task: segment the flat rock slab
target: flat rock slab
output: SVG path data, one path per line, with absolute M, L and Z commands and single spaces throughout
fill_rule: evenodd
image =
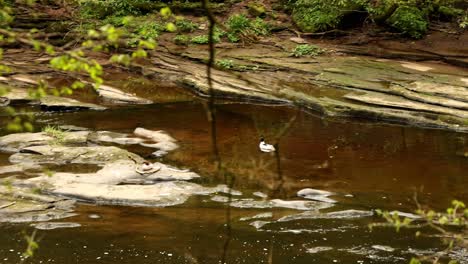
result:
M 171 181 L 167 182 L 161 182 L 151 185 L 112 185 L 102 184 L 74 183 L 54 186 L 49 191 L 53 194 L 73 198 L 80 200 L 101 204 L 136 206 L 142 206 L 161 207 L 172 206 L 185 203 L 190 196 L 195 195 L 205 195 L 218 192 L 219 188 L 212 188 L 206 187 L 193 183 L 182 181 Z
M 338 211 L 325 213 L 321 213 L 317 211 L 308 211 L 298 214 L 291 215 L 282 217 L 276 221 L 281 222 L 295 221 L 305 219 L 351 219 L 367 217 L 373 216 L 373 212 L 369 211 L 355 210 L 351 209 L 351 210 Z
M 345 95 L 345 98 L 354 100 L 363 103 L 387 107 L 392 107 L 405 109 L 414 111 L 429 112 L 440 114 L 445 114 L 460 117 L 465 119 L 468 118 L 468 111 L 460 110 L 434 105 L 408 100 L 399 96 L 390 95 L 379 93 L 370 92 L 366 92 L 362 94 L 356 94 L 354 93 Z
M 97 92 L 101 98 L 105 101 L 116 104 L 149 104 L 153 103 L 152 101 L 147 99 L 141 98 L 131 94 L 127 93 L 124 92 L 116 88 L 111 87 L 106 85 L 100 85 L 100 86 L 97 90 Z
M 2 187 L 0 196 L 0 222 L 20 223 L 25 222 L 47 221 L 75 216 L 76 214 L 72 213 L 76 201 L 70 200 L 58 199 L 54 197 L 31 193 L 29 189 L 13 187 L 10 188 Z
M 56 173 L 51 177 L 45 175 L 40 177 L 33 178 L 23 181 L 28 184 L 34 184 L 38 185 L 45 184 L 51 184 L 55 186 L 62 186 L 75 183 L 98 184 L 102 184 L 115 185 L 134 181 L 137 183 L 141 180 L 140 182 L 154 183 L 158 181 L 170 181 L 191 180 L 200 177 L 198 174 L 187 170 L 179 170 L 160 163 L 155 163 L 151 165 L 155 168 L 159 168 L 160 169 L 152 173 L 142 174 L 137 171 L 137 165 L 131 160 L 126 160 L 122 159 L 111 163 L 106 163 L 103 168 L 95 173 Z
M 47 145 L 55 140 L 54 137 L 50 136 L 43 132 L 37 133 L 21 133 L 11 134 L 1 137 L 0 138 L 0 151 L 12 153 L 18 152 L 22 149 L 27 147 L 34 146 Z M 86 144 L 89 131 L 75 131 L 73 132 L 64 132 L 64 137 L 65 138 L 61 139 L 62 144 Z
M 32 224 L 36 229 L 43 230 L 49 230 L 67 228 L 74 228 L 82 226 L 80 225 L 82 224 L 71 222 L 44 222 L 42 223 Z
M 300 210 L 316 210 L 329 208 L 333 206 L 333 204 L 329 203 L 314 201 L 292 200 L 287 201 L 279 199 L 266 200 L 242 199 L 236 199 L 232 198 L 230 201 L 230 206 L 238 208 L 253 208 L 257 209 L 276 208 L 284 208 Z M 216 196 L 211 199 L 217 202 L 229 202 L 229 198 L 228 200 L 227 197 L 220 196 Z
M 61 146 L 51 146 L 45 145 L 43 146 L 35 146 L 22 148 L 20 153 L 13 154 L 9 159 L 11 163 L 26 163 L 47 164 L 45 163 L 56 164 L 76 163 L 85 164 L 101 164 L 110 163 L 119 160 L 127 160 L 131 159 L 142 162 L 144 160 L 137 155 L 122 149 L 116 147 L 110 146 L 75 147 Z
M 94 104 L 82 102 L 74 99 L 62 97 L 50 96 L 46 96 L 39 100 L 41 108 L 48 111 L 61 111 L 84 110 L 104 110 L 107 108 L 105 107 Z

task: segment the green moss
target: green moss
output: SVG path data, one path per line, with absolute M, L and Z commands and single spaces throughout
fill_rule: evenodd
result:
M 324 31 L 330 29 L 337 28 L 344 16 L 351 12 L 361 10 L 363 7 L 364 1 L 343 0 L 298 0 L 294 5 L 292 16 L 293 20 L 300 29 L 305 32 L 311 32 Z
M 180 19 L 175 22 L 175 26 L 177 27 L 178 31 L 183 32 L 191 32 L 195 31 L 198 27 L 198 25 L 189 20 L 185 19 Z
M 323 51 L 320 47 L 313 45 L 305 44 L 301 44 L 303 45 L 297 45 L 293 51 L 292 50 L 292 55 L 296 57 L 308 56 L 316 56 L 322 53 Z
M 178 36 L 174 37 L 174 43 L 178 45 L 186 45 L 190 42 L 190 38 L 186 35 L 176 35 Z
M 439 14 L 445 18 L 450 20 L 451 19 L 462 16 L 464 12 L 462 9 L 460 9 L 448 6 L 440 6 L 438 10 Z
M 230 69 L 234 68 L 235 65 L 234 64 L 233 60 L 225 59 L 221 59 L 216 62 L 216 65 L 224 69 Z
M 195 44 L 208 44 L 209 40 L 208 35 L 200 35 L 198 36 L 192 37 L 191 42 Z
M 401 32 L 411 37 L 416 38 L 420 38 L 426 33 L 428 25 L 428 21 L 423 11 L 422 11 L 415 7 L 409 6 L 399 6 L 395 11 L 390 18 L 387 19 L 386 23 Z
M 228 18 L 226 22 L 227 27 L 229 30 L 227 33 L 228 40 L 231 42 L 239 42 L 241 35 L 254 36 L 264 36 L 270 34 L 270 28 L 268 24 L 262 19 L 258 17 L 254 20 L 251 20 L 243 14 L 235 14 Z
M 145 4 L 149 4 L 152 2 L 149 0 L 109 0 L 103 1 L 87 0 L 83 0 L 79 2 L 80 4 L 80 12 L 83 17 L 88 18 L 93 18 L 102 19 L 108 16 L 114 16 L 141 15 L 143 12 L 139 6 Z
M 249 14 L 255 17 L 259 17 L 264 18 L 266 17 L 266 10 L 265 6 L 261 3 L 256 2 L 252 2 L 248 4 L 248 8 Z

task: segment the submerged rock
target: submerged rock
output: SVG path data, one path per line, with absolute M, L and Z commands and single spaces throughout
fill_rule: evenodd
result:
M 282 217 L 277 221 L 280 222 L 295 221 L 305 219 L 348 219 L 368 217 L 374 214 L 370 211 L 366 211 L 356 210 L 350 209 L 352 210 L 337 211 L 335 212 L 321 213 L 317 211 L 308 211 L 298 214 L 291 215 Z
M 273 217 L 273 213 L 269 212 L 265 212 L 267 213 L 262 213 L 249 217 L 243 217 L 238 220 L 242 221 L 247 221 L 256 219 L 271 218 Z
M 142 128 L 135 128 L 134 134 L 140 137 L 146 138 L 154 143 L 141 143 L 142 146 L 147 147 L 159 149 L 159 150 L 153 153 L 157 157 L 163 156 L 169 152 L 174 150 L 179 147 L 174 138 L 169 135 L 165 132 L 160 130 L 158 131 L 154 131 Z
M 314 200 L 329 203 L 336 203 L 337 201 L 327 197 L 334 194 L 334 193 L 326 191 L 308 188 L 307 188 L 299 191 L 298 191 L 297 195 L 306 199 Z
M 253 226 L 257 229 L 260 229 L 267 224 L 271 223 L 267 221 L 262 221 L 258 220 L 260 221 L 255 221 L 250 223 L 249 225 Z
M 79 227 L 82 225 L 78 223 L 68 222 L 45 222 L 43 223 L 32 224 L 36 229 L 43 230 L 51 230 L 61 228 L 74 228 Z
M 62 200 L 58 200 L 51 197 L 26 192 L 27 188 L 20 188 L 12 187 L 8 188 L 2 187 L 0 198 L 0 222 L 5 222 L 16 223 L 27 222 L 46 221 L 65 218 L 75 216 L 72 212 L 74 205 L 74 201 Z
M 313 254 L 325 251 L 328 251 L 334 249 L 331 247 L 314 247 L 312 248 L 306 248 L 306 252 L 309 253 Z
M 382 251 L 388 252 L 392 252 L 396 250 L 395 249 L 389 246 L 379 245 L 373 245 L 372 248 Z
M 267 194 L 260 192 L 254 192 L 253 195 L 261 198 L 266 198 L 269 196 Z
M 43 211 L 35 211 L 37 212 L 32 211 L 19 214 L 0 214 L 0 222 L 18 223 L 33 222 L 38 222 L 54 220 L 62 219 L 77 216 L 78 214 L 65 211 L 57 210 L 47 210 Z
M 315 210 L 328 208 L 334 206 L 329 203 L 318 202 L 312 201 L 304 201 L 296 200 L 288 201 L 279 199 L 267 200 L 261 200 L 261 201 L 250 199 L 233 199 L 230 206 L 234 207 L 243 208 L 255 208 L 259 209 L 270 208 L 286 208 L 300 210 Z

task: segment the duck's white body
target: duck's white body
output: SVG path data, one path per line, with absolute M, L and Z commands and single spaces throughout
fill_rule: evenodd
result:
M 263 139 L 262 138 L 259 144 L 259 147 L 262 152 L 273 152 L 275 151 L 275 147 L 273 145 L 265 143 Z

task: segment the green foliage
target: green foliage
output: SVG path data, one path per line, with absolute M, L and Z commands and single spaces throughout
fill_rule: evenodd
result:
M 12 10 L 10 6 L 9 6 L 5 0 L 0 0 L 0 28 L 3 28 L 9 25 L 13 20 L 12 14 L 11 16 Z
M 208 34 L 206 35 L 200 35 L 196 36 L 191 39 L 191 42 L 197 44 L 208 44 L 209 42 L 209 38 Z M 214 28 L 213 37 L 213 41 L 214 43 L 218 43 L 222 40 L 221 39 L 225 34 L 225 32 L 221 30 L 217 27 Z
M 65 140 L 66 132 L 58 127 L 56 126 L 47 125 L 47 126 L 42 129 L 42 133 L 43 132 L 48 136 L 52 137 L 53 139 L 52 144 L 63 144 Z
M 294 5 L 292 17 L 297 26 L 304 32 L 312 32 L 323 31 L 335 28 L 339 25 L 343 16 L 351 12 L 363 9 L 365 1 L 361 0 L 356 1 L 350 0 L 298 0 Z
M 28 258 L 33 257 L 35 252 L 39 247 L 39 245 L 36 239 L 36 230 L 34 230 L 32 234 L 29 236 L 30 235 L 25 235 L 24 238 L 27 244 L 27 247 L 23 255 L 24 258 Z
M 451 207 L 447 208 L 445 212 L 436 212 L 432 210 L 426 210 L 419 208 L 416 212 L 419 218 L 415 218 L 411 219 L 406 217 L 400 217 L 397 212 L 392 212 L 376 210 L 377 215 L 385 219 L 386 223 L 375 223 L 368 226 L 371 228 L 378 226 L 387 226 L 394 227 L 397 232 L 402 228 L 421 229 L 427 226 L 440 233 L 444 243 L 448 246 L 444 252 L 447 254 L 456 246 L 466 247 L 468 240 L 464 233 L 468 225 L 468 210 L 463 202 L 453 199 Z M 421 256 L 417 258 L 412 258 L 410 263 L 417 264 L 426 261 L 433 263 L 439 263 L 438 261 L 441 256 L 439 252 L 433 255 Z M 417 238 L 425 235 L 419 230 L 415 234 Z M 458 263 L 453 260 L 448 263 Z M 424 236 L 431 236 L 430 233 Z
M 399 31 L 405 34 L 414 38 L 420 38 L 426 33 L 428 25 L 427 19 L 425 15 L 422 11 L 415 7 L 409 6 L 399 6 L 396 10 L 387 20 L 386 22 L 393 27 Z
M 192 36 L 191 42 L 197 44 L 207 44 L 209 43 L 209 39 L 208 35 L 201 35 L 193 37 Z
M 118 17 L 130 15 L 141 15 L 142 11 L 139 7 L 140 5 L 152 3 L 150 0 L 80 0 L 80 9 L 81 15 L 85 18 L 95 18 L 100 19 L 104 18 L 108 16 L 116 16 Z
M 139 37 L 146 40 L 151 39 L 155 39 L 159 36 L 161 32 L 165 30 L 164 26 L 156 22 L 148 22 L 150 23 L 145 23 L 139 26 L 138 27 L 136 31 Z
M 221 59 L 216 62 L 216 65 L 224 69 L 230 69 L 234 68 L 235 65 L 234 64 L 233 60 L 225 59 Z
M 229 29 L 230 32 L 235 33 L 239 33 L 246 30 L 250 28 L 250 20 L 243 14 L 237 14 L 230 16 L 227 21 L 227 25 Z
M 195 23 L 189 20 L 185 19 L 178 19 L 177 21 L 176 19 L 175 25 L 180 32 L 194 32 L 198 27 L 199 26 Z
M 261 3 L 257 2 L 251 2 L 248 4 L 248 8 L 249 14 L 250 14 L 255 17 L 259 17 L 263 18 L 266 17 L 266 10 L 265 6 Z
M 460 18 L 459 22 L 459 26 L 460 28 L 464 29 L 468 27 L 468 12 L 465 12 L 465 15 L 461 18 Z
M 455 8 L 450 6 L 440 6 L 438 9 L 439 14 L 444 17 L 450 20 L 451 19 L 462 16 L 464 12 L 462 9 Z
M 258 17 L 252 21 L 243 14 L 235 14 L 228 18 L 226 23 L 228 30 L 227 35 L 229 42 L 238 42 L 242 35 L 247 36 L 264 36 L 270 34 L 270 29 L 268 24 L 262 19 Z
M 302 45 L 297 45 L 292 52 L 292 55 L 296 57 L 301 57 L 309 55 L 310 56 L 316 56 L 324 52 L 323 51 L 320 47 L 314 45 L 306 44 L 300 44 Z
M 176 35 L 178 36 L 174 37 L 174 43 L 178 45 L 186 45 L 190 42 L 190 38 L 186 35 Z

